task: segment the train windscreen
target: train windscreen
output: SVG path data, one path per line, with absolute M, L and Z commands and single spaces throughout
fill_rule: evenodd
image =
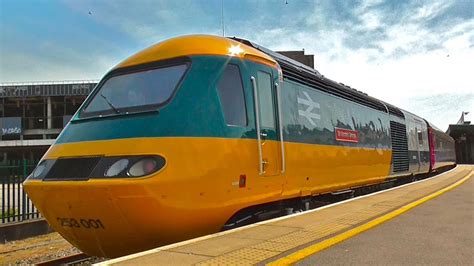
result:
M 106 79 L 94 94 L 92 98 L 83 109 L 80 115 L 81 118 L 105 115 L 110 115 L 134 112 L 150 111 L 167 102 L 172 96 L 184 74 L 188 66 L 186 63 L 170 66 L 111 76 L 110 78 Z

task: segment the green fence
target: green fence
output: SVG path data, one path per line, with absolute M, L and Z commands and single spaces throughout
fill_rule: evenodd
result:
M 1 196 L 1 200 L 0 204 L 1 210 L 1 222 L 5 223 L 22 221 L 39 218 L 40 214 L 24 191 L 22 183 L 36 166 L 37 161 L 22 160 L 18 161 L 14 161 L 0 162 Z

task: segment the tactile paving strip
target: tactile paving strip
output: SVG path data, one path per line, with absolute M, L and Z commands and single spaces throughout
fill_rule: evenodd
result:
M 298 244 L 300 243 L 290 243 L 280 242 L 266 241 L 259 244 L 253 245 L 252 248 L 257 249 L 268 250 L 273 251 L 282 252 L 293 249 L 294 248 L 300 245 Z
M 272 251 L 266 250 L 260 250 L 252 248 L 245 248 L 226 254 L 229 256 L 235 257 L 237 258 L 241 258 L 254 261 L 261 261 L 275 256 L 279 254 L 279 252 Z
M 235 257 L 224 255 L 222 256 L 216 257 L 212 259 L 202 262 L 196 264 L 194 265 L 205 266 L 210 266 L 235 265 L 243 265 L 241 266 L 248 265 L 253 265 L 257 262 L 253 261 Z

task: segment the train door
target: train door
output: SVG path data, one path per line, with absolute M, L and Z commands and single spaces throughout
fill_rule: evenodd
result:
M 416 119 L 417 129 L 417 139 L 419 155 L 419 163 L 420 167 L 419 171 L 422 172 L 427 172 L 429 167 L 428 163 L 429 163 L 428 147 L 427 138 L 426 139 L 427 134 L 426 127 L 423 121 L 417 120 Z
M 283 145 L 281 145 L 281 132 L 279 116 L 279 101 L 278 97 L 277 84 L 274 80 L 272 73 L 263 68 L 253 73 L 254 74 L 251 78 L 254 96 L 254 108 L 256 116 L 256 128 L 259 164 L 259 173 L 263 176 L 272 176 L 277 175 L 284 171 L 283 167 L 284 161 L 283 156 Z
M 415 147 L 417 155 L 417 165 L 418 166 L 414 167 L 414 172 L 417 173 L 420 171 L 421 161 L 421 151 L 420 151 L 422 143 L 420 145 L 419 134 L 421 133 L 421 129 L 419 125 L 417 124 L 416 123 L 414 135 L 413 137 L 415 141 L 416 145 Z

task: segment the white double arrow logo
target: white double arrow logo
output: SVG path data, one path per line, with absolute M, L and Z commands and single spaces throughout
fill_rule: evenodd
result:
M 313 101 L 307 92 L 303 91 L 302 92 L 306 99 L 298 97 L 297 96 L 297 100 L 298 104 L 306 105 L 307 106 L 306 110 L 298 110 L 299 115 L 307 118 L 311 125 L 316 126 L 316 125 L 313 119 L 317 119 L 320 120 L 320 115 L 316 113 L 312 113 L 314 109 L 320 109 L 320 104 L 316 102 Z

